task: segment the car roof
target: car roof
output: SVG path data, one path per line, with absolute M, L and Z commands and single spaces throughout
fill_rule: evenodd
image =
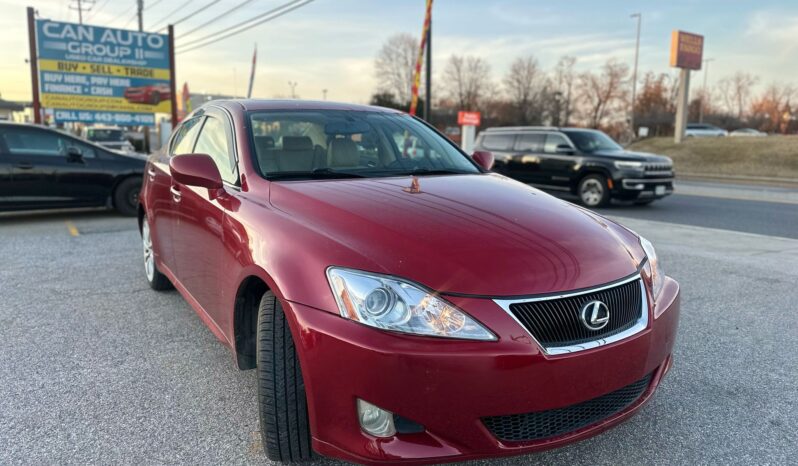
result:
M 384 107 L 327 101 L 284 99 L 227 99 L 223 100 L 213 100 L 206 103 L 201 107 L 217 105 L 233 111 L 284 110 L 331 110 L 364 111 L 399 114 L 406 113 L 399 110 Z
M 526 132 L 549 131 L 600 131 L 592 128 L 568 127 L 542 126 L 510 126 L 506 127 L 496 127 L 486 128 L 483 132 L 487 134 L 513 132 Z

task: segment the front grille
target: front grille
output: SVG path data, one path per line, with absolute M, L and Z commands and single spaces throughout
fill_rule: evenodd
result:
M 668 172 L 672 171 L 672 165 L 667 163 L 645 163 L 644 168 L 646 172 Z
M 482 419 L 483 423 L 495 437 L 503 441 L 518 442 L 540 440 L 571 432 L 608 418 L 624 410 L 638 400 L 649 386 L 651 374 L 632 384 L 615 391 L 581 403 L 562 408 L 531 413 L 488 417 Z
M 643 310 L 640 278 L 611 288 L 559 298 L 533 300 L 526 302 L 516 302 L 509 305 L 509 310 L 515 317 L 535 338 L 545 348 L 572 346 L 607 338 L 631 328 L 641 319 Z M 588 329 L 581 320 L 580 313 L 582 306 L 590 301 L 601 301 L 607 305 L 610 317 L 606 326 L 598 330 Z

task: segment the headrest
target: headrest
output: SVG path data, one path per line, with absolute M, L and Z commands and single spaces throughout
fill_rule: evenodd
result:
M 313 143 L 311 139 L 306 136 L 284 136 L 282 139 L 283 146 L 283 150 L 292 151 L 304 151 L 313 150 Z
M 359 165 L 360 161 L 360 155 L 358 151 L 357 146 L 351 139 L 333 139 L 330 143 L 330 157 L 329 164 L 334 167 L 354 167 Z
M 275 142 L 273 138 L 269 136 L 255 136 L 254 139 L 257 150 L 262 151 L 274 148 L 275 146 Z

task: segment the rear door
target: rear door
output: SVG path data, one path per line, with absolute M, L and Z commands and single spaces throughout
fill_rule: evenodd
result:
M 479 149 L 492 152 L 495 158 L 495 162 L 494 171 L 509 176 L 513 176 L 510 162 L 514 154 L 513 151 L 516 136 L 515 133 L 502 133 L 486 132 L 482 134 L 478 144 Z

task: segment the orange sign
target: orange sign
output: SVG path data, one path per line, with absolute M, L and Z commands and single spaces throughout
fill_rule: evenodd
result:
M 675 67 L 692 70 L 700 70 L 702 65 L 702 61 L 704 37 L 700 35 L 674 30 L 671 39 L 670 66 Z
M 481 113 L 473 111 L 458 111 L 458 124 L 464 126 L 479 126 L 481 123 Z

